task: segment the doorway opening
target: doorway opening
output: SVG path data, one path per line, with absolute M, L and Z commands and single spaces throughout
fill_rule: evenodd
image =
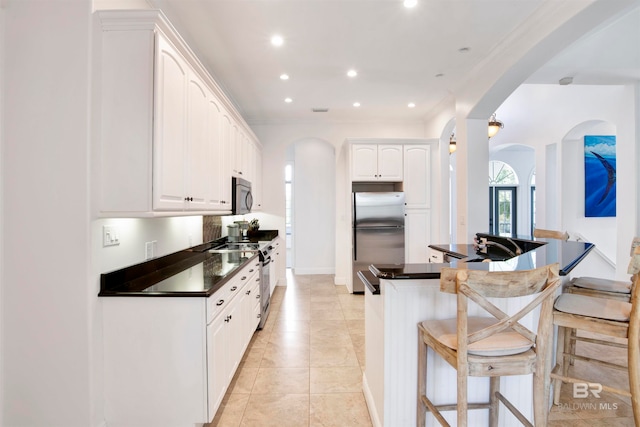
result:
M 286 258 L 286 268 L 288 269 L 292 268 L 293 264 L 292 258 L 293 254 L 292 248 L 293 236 L 292 212 L 293 206 L 293 192 L 292 188 L 293 182 L 293 166 L 291 163 L 287 163 L 285 167 L 285 236 Z
M 499 161 L 491 161 L 489 169 L 489 229 L 491 234 L 512 236 L 517 233 L 517 195 L 518 181 L 514 170 L 506 163 Z

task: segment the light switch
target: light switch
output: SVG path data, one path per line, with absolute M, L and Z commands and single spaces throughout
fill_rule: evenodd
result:
M 119 231 L 117 227 L 113 225 L 103 225 L 103 247 L 119 245 L 120 244 L 119 235 Z

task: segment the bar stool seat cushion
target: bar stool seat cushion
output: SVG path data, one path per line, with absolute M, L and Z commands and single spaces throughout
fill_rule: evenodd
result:
M 617 300 L 587 296 L 576 294 L 564 293 L 557 298 L 554 304 L 554 308 L 559 311 L 566 313 L 609 320 L 627 322 L 629 322 L 632 305 L 628 302 Z
M 591 277 L 578 277 L 572 279 L 571 282 L 574 286 L 582 288 L 588 289 L 626 294 L 630 294 L 632 283 L 630 282 L 620 281 Z
M 529 340 L 510 328 L 501 332 L 479 341 L 473 343 L 468 346 L 468 353 L 479 356 L 507 356 L 522 353 L 532 348 L 533 343 Z M 436 339 L 447 347 L 457 350 L 457 321 L 455 317 L 451 319 L 437 320 L 431 320 L 422 322 L 422 326 Z M 481 330 L 498 322 L 496 318 L 482 317 L 468 317 L 468 334 Z

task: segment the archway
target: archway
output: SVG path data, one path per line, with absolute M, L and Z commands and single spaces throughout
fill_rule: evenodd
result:
M 336 189 L 335 148 L 328 142 L 315 138 L 305 138 L 292 143 L 287 150 L 287 165 L 291 165 L 290 194 L 290 225 L 286 229 L 292 233 L 288 238 L 291 247 L 287 251 L 291 258 L 288 262 L 297 274 L 335 274 L 335 209 Z

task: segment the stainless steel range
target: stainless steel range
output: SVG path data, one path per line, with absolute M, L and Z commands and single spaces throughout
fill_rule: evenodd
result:
M 226 242 L 209 250 L 210 252 L 225 253 L 258 252 L 261 263 L 260 297 L 261 306 L 260 321 L 257 329 L 262 329 L 267 320 L 270 309 L 270 265 L 272 261 L 271 254 L 273 247 L 269 242 L 252 242 L 241 241 L 237 242 Z

